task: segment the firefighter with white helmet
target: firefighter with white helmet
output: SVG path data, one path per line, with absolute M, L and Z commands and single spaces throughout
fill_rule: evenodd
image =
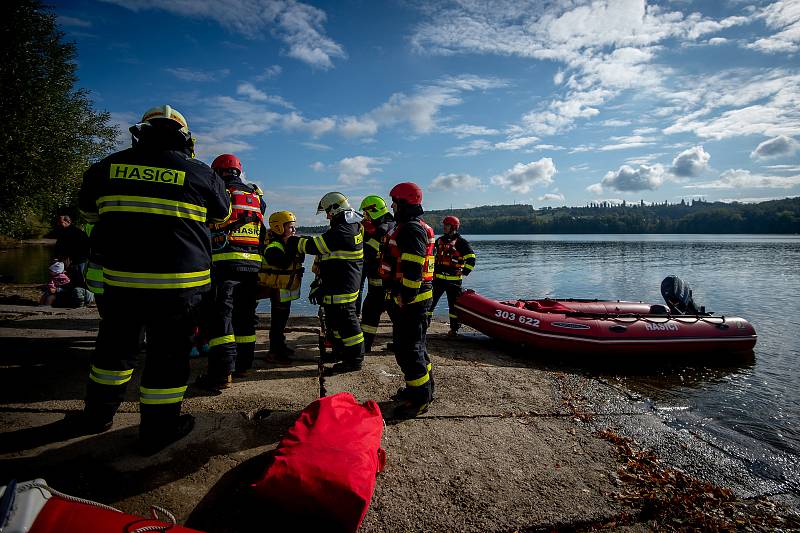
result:
M 363 263 L 363 229 L 361 224 L 362 216 L 352 209 L 347 198 L 339 192 L 331 192 L 324 195 L 318 204 L 317 213 L 326 213 L 331 228 L 318 237 L 301 237 L 298 244 L 298 252 L 319 256 L 319 283 L 314 283 L 309 298 L 323 305 L 325 312 L 326 328 L 333 336 L 333 356 L 340 361 L 330 369 L 331 373 L 351 372 L 362 368 L 364 353 L 364 338 L 356 312 L 355 303 L 358 297 Z

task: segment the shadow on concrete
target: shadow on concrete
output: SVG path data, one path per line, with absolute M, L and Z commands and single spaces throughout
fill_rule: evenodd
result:
M 244 438 L 235 441 L 225 438 L 225 429 L 219 430 L 208 438 L 201 439 L 201 429 L 196 428 L 192 434 L 153 457 L 145 458 L 137 456 L 138 425 L 92 436 L 60 447 L 47 449 L 39 454 L 16 459 L 0 459 L 1 484 L 10 479 L 25 480 L 46 476 L 48 484 L 65 493 L 108 504 L 151 492 L 159 487 L 187 477 L 203 468 L 213 456 L 229 455 L 276 443 L 296 419 L 300 411 L 276 411 L 259 420 L 243 421 L 237 414 L 231 422 L 244 427 Z M 257 472 L 262 463 L 257 459 L 264 454 L 244 463 L 244 472 Z M 235 517 L 238 511 L 230 506 L 217 507 L 217 513 L 227 518 Z M 231 494 L 215 492 L 213 488 L 211 494 L 203 499 L 231 498 Z M 232 478 L 238 479 L 239 468 L 235 468 L 219 482 L 226 483 Z M 234 498 L 227 500 L 235 507 L 240 506 Z M 2 442 L 6 441 L 8 434 L 2 434 Z M 230 531 L 247 531 L 241 528 Z M 48 429 L 51 423 L 41 428 Z M 227 509 L 223 514 L 218 509 Z
M 83 331 L 96 334 L 99 327 L 99 318 L 72 318 L 65 315 L 59 316 L 56 320 L 52 317 L 42 318 L 37 318 L 29 317 L 15 320 L 5 326 L 12 326 L 16 329 L 49 330 L 68 330 Z

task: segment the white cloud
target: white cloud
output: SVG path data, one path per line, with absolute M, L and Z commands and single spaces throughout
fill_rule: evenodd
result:
M 611 151 L 635 148 L 637 148 L 654 144 L 655 138 L 638 135 L 631 135 L 633 136 L 619 137 L 611 137 L 611 141 L 616 141 L 612 144 L 607 144 L 596 149 L 600 151 Z
M 347 117 L 339 124 L 339 130 L 345 137 L 369 137 L 374 135 L 377 133 L 379 126 L 372 118 Z
M 376 158 L 365 156 L 354 156 L 356 157 L 344 158 L 338 164 L 339 173 L 338 182 L 348 185 L 353 185 L 359 183 L 365 178 L 376 172 L 383 171 L 377 165 L 385 164 L 389 160 L 382 158 Z
M 262 74 L 256 76 L 256 81 L 265 81 L 269 79 L 275 78 L 281 74 L 283 70 L 281 66 L 276 64 L 268 67 L 263 70 Z
M 466 174 L 441 174 L 432 181 L 429 187 L 432 190 L 473 190 L 477 189 L 484 190 L 485 188 L 480 178 Z
M 539 202 L 547 203 L 550 202 L 561 202 L 565 200 L 565 196 L 560 193 L 547 193 L 537 198 Z
M 291 109 L 295 108 L 292 104 L 288 102 L 280 96 L 269 95 L 255 87 L 252 83 L 244 82 L 237 85 L 237 94 L 244 96 L 253 101 L 258 102 L 270 103 Z
M 714 37 L 716 38 L 710 38 L 707 42 L 709 45 L 716 46 L 724 44 L 728 42 L 728 39 L 719 37 Z
M 492 183 L 509 190 L 523 194 L 528 193 L 531 188 L 538 185 L 549 185 L 553 183 L 553 177 L 557 170 L 551 158 L 543 158 L 537 161 L 524 164 L 519 162 L 512 168 L 498 175 L 490 177 Z
M 664 170 L 661 165 L 657 164 L 652 166 L 646 165 L 641 165 L 637 170 L 627 165 L 623 165 L 616 171 L 609 171 L 602 179 L 600 183 L 591 185 L 586 189 L 599 195 L 607 189 L 611 189 L 622 192 L 636 192 L 646 190 L 654 190 L 660 187 L 664 181 Z
M 336 125 L 335 119 L 327 117 L 310 120 L 295 112 L 282 116 L 282 124 L 284 128 L 290 131 L 299 131 L 307 133 L 316 138 L 334 129 Z
M 471 136 L 496 135 L 500 133 L 498 130 L 481 126 L 464 124 L 456 126 L 441 128 L 441 131 L 448 133 L 453 133 L 458 138 L 463 138 Z
M 171 68 L 165 68 L 164 71 L 171 74 L 180 80 L 194 82 L 209 82 L 227 77 L 231 72 L 227 69 L 223 69 L 212 71 L 203 71 L 180 67 L 175 67 Z
M 287 47 L 285 54 L 317 68 L 327 69 L 333 67 L 333 59 L 346 57 L 343 47 L 325 35 L 323 26 L 326 20 L 325 12 L 313 6 L 292 0 L 228 0 L 221 2 L 214 0 L 102 0 L 136 12 L 147 10 L 162 10 L 181 16 L 214 20 L 223 28 L 234 31 L 248 38 L 257 39 L 265 35 L 276 35 Z
M 57 18 L 57 22 L 60 26 L 71 27 L 87 28 L 92 26 L 92 23 L 89 21 L 73 17 L 59 15 Z
M 683 177 L 695 177 L 700 175 L 708 168 L 708 164 L 711 156 L 704 150 L 703 146 L 696 146 L 683 151 L 673 159 L 670 171 L 674 176 Z
M 746 45 L 750 48 L 767 53 L 794 53 L 800 50 L 800 4 L 795 0 L 782 0 L 769 4 L 758 16 L 764 19 L 768 28 L 778 31 L 773 34 Z
M 800 185 L 800 175 L 788 176 L 773 176 L 753 174 L 748 170 L 738 169 L 731 169 L 722 173 L 717 180 L 689 185 L 685 185 L 684 188 L 693 189 L 736 189 L 759 188 L 782 188 L 787 189 L 795 186 Z
M 324 170 L 325 169 L 325 165 L 321 162 L 317 161 L 308 166 L 316 172 L 320 172 Z
M 794 139 L 784 135 L 780 135 L 771 139 L 761 142 L 749 156 L 754 159 L 764 159 L 785 156 L 792 156 L 800 148 L 800 144 Z

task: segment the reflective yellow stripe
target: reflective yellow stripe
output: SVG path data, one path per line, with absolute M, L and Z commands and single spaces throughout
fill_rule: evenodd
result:
M 452 313 L 448 313 L 449 318 L 458 318 L 457 315 Z
M 237 342 L 236 341 L 235 337 L 232 333 L 231 335 L 227 335 L 215 338 L 209 340 L 209 347 L 212 347 L 224 344 L 233 343 Z
M 188 386 L 183 386 L 175 388 L 155 389 L 140 387 L 140 403 L 145 404 L 163 404 L 180 403 L 183 399 Z
M 307 253 L 306 246 L 307 243 L 309 239 L 302 236 L 298 242 L 298 250 L 303 253 Z
M 432 290 L 429 290 L 418 294 L 414 299 L 409 302 L 404 302 L 404 304 L 411 304 L 418 303 L 425 300 L 433 297 Z M 399 296 L 395 296 L 394 301 L 399 304 L 400 301 Z
M 96 223 L 99 219 L 99 213 L 95 212 L 80 210 L 80 214 L 87 222 L 92 223 Z
M 132 378 L 133 369 L 123 370 L 111 370 L 99 368 L 91 364 L 89 378 L 94 382 L 105 385 L 122 385 L 128 382 Z
M 212 262 L 231 260 L 242 260 L 249 261 L 262 262 L 262 256 L 256 253 L 234 252 L 229 252 L 225 253 L 212 254 Z
M 427 372 L 428 370 L 429 374 L 432 369 L 432 364 L 430 363 L 429 362 L 426 366 Z
M 238 344 L 255 343 L 256 341 L 256 335 L 248 335 L 246 336 L 235 336 L 235 342 Z
M 369 325 L 362 322 L 361 324 L 361 328 L 364 333 L 372 334 L 373 335 L 377 334 L 378 330 L 378 327 Z
M 104 293 L 104 288 L 102 266 L 92 262 L 88 262 L 84 276 L 89 291 L 97 295 L 100 295 Z
M 473 270 L 474 266 L 470 264 L 466 264 L 462 267 L 466 270 Z
M 278 248 L 282 251 L 285 251 L 285 247 L 283 243 L 280 241 L 272 241 L 274 242 L 270 242 L 266 249 L 273 248 Z M 303 239 L 306 240 L 308 239 Z
M 426 371 L 425 375 L 419 378 L 414 380 L 406 381 L 407 386 L 412 387 L 417 387 L 421 386 L 425 384 L 429 381 L 430 377 L 428 372 Z
M 469 258 L 476 258 L 476 255 L 473 253 L 469 253 L 471 254 L 467 254 L 461 257 L 463 258 L 461 259 L 465 260 Z
M 425 260 L 425 257 L 414 254 L 408 253 L 402 253 L 401 257 L 401 261 L 405 260 L 414 262 L 419 264 L 423 264 Z
M 379 241 L 378 241 L 373 238 L 371 238 L 364 244 L 371 247 L 377 251 L 379 250 L 380 246 L 380 245 Z
M 300 289 L 299 287 L 296 289 L 279 289 L 280 301 L 283 303 L 292 301 L 300 298 Z
M 363 332 L 357 334 L 357 335 L 342 339 L 344 346 L 347 347 L 354 346 L 364 341 Z
M 402 281 L 402 285 L 406 287 L 413 288 L 417 288 L 421 287 L 421 281 L 416 281 L 403 278 Z
M 158 289 L 164 289 L 187 288 L 205 285 L 210 283 L 210 270 L 182 273 L 140 273 L 119 271 L 103 268 L 103 280 L 106 285 L 131 288 Z
M 323 236 L 319 236 L 315 237 L 314 236 L 313 241 L 316 247 L 321 254 L 326 254 L 331 252 L 324 240 Z
M 457 281 L 462 280 L 462 276 L 458 275 L 458 276 L 436 273 L 435 276 L 438 279 L 446 280 L 451 281 Z
M 349 303 L 357 300 L 359 292 L 357 292 L 346 294 L 328 295 L 323 297 L 323 304 L 340 304 Z
M 100 215 L 111 212 L 131 212 L 164 215 L 190 219 L 205 223 L 207 211 L 205 207 L 194 204 L 158 198 L 135 196 L 112 195 L 99 197 L 96 203 Z
M 333 260 L 358 260 L 363 259 L 363 248 L 362 250 L 350 251 L 337 250 L 320 256 L 320 261 Z
M 383 280 L 380 278 L 369 278 L 368 282 L 369 286 L 383 287 Z

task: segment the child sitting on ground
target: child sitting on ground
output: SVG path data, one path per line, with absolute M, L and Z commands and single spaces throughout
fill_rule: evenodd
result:
M 63 262 L 56 260 L 49 267 L 50 280 L 46 286 L 40 300 L 40 304 L 52 306 L 56 300 L 58 294 L 64 292 L 66 287 L 71 281 L 65 272 L 65 267 Z

